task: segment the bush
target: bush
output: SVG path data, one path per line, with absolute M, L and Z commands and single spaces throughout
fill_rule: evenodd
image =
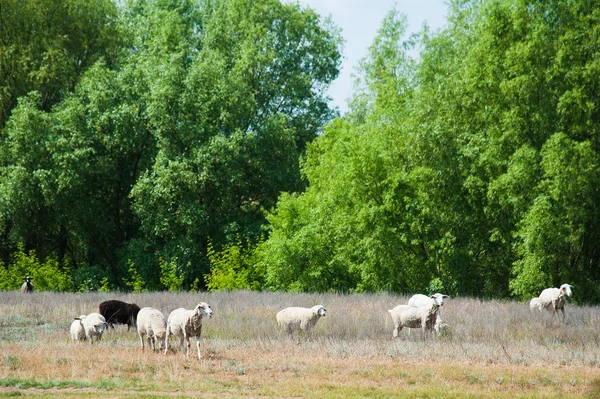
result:
M 254 247 L 248 243 L 245 248 L 239 237 L 236 245 L 224 245 L 221 252 L 216 252 L 211 241 L 209 241 L 207 252 L 211 268 L 211 273 L 204 276 L 208 290 L 212 292 L 222 290 L 260 290 L 264 282 L 264 274 L 259 271 L 256 266 Z
M 71 272 L 60 264 L 56 257 L 50 257 L 43 263 L 38 259 L 35 251 L 25 252 L 23 245 L 19 245 L 19 251 L 13 257 L 13 262 L 6 268 L 0 267 L 0 289 L 7 290 L 12 290 L 19 289 L 23 283 L 26 276 L 30 276 L 36 291 L 72 291 L 74 287 Z

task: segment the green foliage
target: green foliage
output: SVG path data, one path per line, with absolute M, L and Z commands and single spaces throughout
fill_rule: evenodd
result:
M 448 27 L 435 35 L 426 29 L 417 37 L 403 39 L 403 18 L 394 10 L 388 14 L 362 66 L 350 114 L 328 126 L 322 136 L 309 146 L 302 170 L 310 185 L 299 195 L 282 194 L 276 209 L 269 215 L 270 237 L 259 249 L 269 288 L 280 290 L 338 290 L 416 292 L 442 291 L 447 293 L 495 297 L 515 296 L 525 299 L 538 294 L 541 289 L 569 282 L 593 293 L 599 280 L 600 201 L 598 187 L 599 114 L 592 75 L 599 64 L 600 52 L 596 45 L 598 8 L 585 1 L 533 3 L 519 0 L 451 2 Z M 419 61 L 411 60 L 405 53 L 415 41 L 422 47 Z
M 341 291 L 444 292 L 451 295 L 530 298 L 546 287 L 569 283 L 590 294 L 581 300 L 600 298 L 600 169 L 600 108 L 596 89 L 600 68 L 600 8 L 588 1 L 452 0 L 446 29 L 406 36 L 406 18 L 391 9 L 360 67 L 350 113 L 336 120 L 327 105 L 326 89 L 339 73 L 341 34 L 330 22 L 301 5 L 273 0 L 210 0 L 109 2 L 10 0 L 0 8 L 0 63 L 0 234 L 1 285 L 14 290 L 28 272 L 40 289 L 97 290 L 265 289 L 299 291 Z M 409 56 L 414 48 L 421 50 L 418 59 Z
M 65 270 L 54 257 L 49 257 L 45 262 L 41 262 L 36 255 L 35 251 L 26 252 L 21 244 L 18 251 L 14 256 L 13 263 L 9 264 L 6 268 L 0 265 L 0 289 L 9 290 L 20 289 L 26 276 L 31 277 L 35 291 L 73 291 L 73 282 L 69 270 Z
M 274 207 L 279 192 L 303 189 L 298 160 L 307 145 L 335 113 L 327 107 L 326 89 L 339 72 L 341 37 L 337 30 L 311 10 L 274 0 L 192 0 L 176 3 L 156 1 L 98 2 L 28 0 L 24 2 L 11 1 L 1 7 L 0 42 L 10 44 L 0 48 L 0 76 L 0 116 L 0 257 L 7 264 L 21 241 L 43 259 L 56 253 L 59 260 L 69 259 L 82 289 L 98 289 L 98 282 L 105 276 L 114 289 L 131 288 L 127 261 L 134 261 L 147 290 L 160 288 L 158 256 L 179 260 L 185 287 L 210 270 L 205 244 L 210 235 L 218 246 L 235 241 L 237 235 L 253 240 L 261 234 L 265 220 L 263 209 Z M 38 76 L 39 84 L 25 81 Z
M 128 271 L 131 277 L 128 279 L 124 279 L 125 285 L 132 291 L 136 293 L 143 292 L 147 291 L 146 287 L 146 283 L 140 275 L 138 271 L 134 262 L 129 259 L 127 263 L 129 267 Z M 163 270 L 161 266 L 161 271 Z
M 160 276 L 160 281 L 164 288 L 165 288 L 170 292 L 178 292 L 183 290 L 183 283 L 184 279 L 183 274 L 180 270 L 175 260 L 168 261 L 160 257 L 159 264 L 161 273 Z
M 257 261 L 254 259 L 256 246 L 252 246 L 249 242 L 245 245 L 239 237 L 237 243 L 232 245 L 226 244 L 220 252 L 216 252 L 211 241 L 209 241 L 207 252 L 211 267 L 210 273 L 204 276 L 207 289 L 212 292 L 223 290 L 260 290 L 264 282 L 264 275 L 257 268 Z
M 40 93 L 41 107 L 46 110 L 64 98 L 65 94 L 72 90 L 82 73 L 101 57 L 112 59 L 116 50 L 119 36 L 115 24 L 117 16 L 115 3 L 109 0 L 88 1 L 80 0 L 3 0 L 0 10 L 0 73 L 0 130 L 3 128 L 19 98 L 34 90 Z

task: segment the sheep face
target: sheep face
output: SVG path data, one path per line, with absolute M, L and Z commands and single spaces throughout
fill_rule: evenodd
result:
M 437 304 L 439 306 L 443 306 L 444 304 L 444 299 L 448 298 L 448 295 L 440 294 L 441 293 L 436 293 L 432 295 L 431 296 L 430 298 L 434 300 Z
M 313 308 L 314 313 L 318 315 L 319 317 L 323 317 L 327 315 L 326 314 L 327 310 L 322 305 L 318 305 L 314 307 Z
M 213 314 L 213 312 L 209 304 L 208 304 L 204 302 L 200 302 L 196 307 L 196 309 L 197 313 L 203 317 L 211 318 Z
M 560 295 L 563 296 L 567 295 L 566 296 L 570 297 L 572 296 L 571 285 L 567 284 L 563 284 L 560 288 Z

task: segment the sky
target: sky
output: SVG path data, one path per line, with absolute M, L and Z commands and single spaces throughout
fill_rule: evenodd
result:
M 309 6 L 318 13 L 325 16 L 331 16 L 333 22 L 342 30 L 342 34 L 345 40 L 343 63 L 339 77 L 332 83 L 328 93 L 333 100 L 332 105 L 339 108 L 342 115 L 348 109 L 346 100 L 352 95 L 352 75 L 360 59 L 366 56 L 368 47 L 372 44 L 374 38 L 386 13 L 396 5 L 399 12 L 407 16 L 408 24 L 407 34 L 414 33 L 420 31 L 425 20 L 434 31 L 446 24 L 447 6 L 444 0 L 297 0 L 300 4 Z

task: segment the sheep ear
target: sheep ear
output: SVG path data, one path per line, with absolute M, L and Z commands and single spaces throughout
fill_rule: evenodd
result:
M 443 298 L 449 298 L 449 296 L 447 295 L 442 295 Z

